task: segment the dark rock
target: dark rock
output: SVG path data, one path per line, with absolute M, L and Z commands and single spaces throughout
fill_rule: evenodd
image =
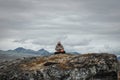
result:
M 59 63 L 51 62 L 47 62 L 43 65 L 45 66 L 49 66 L 52 65 L 57 64 Z
M 53 54 L 65 54 L 67 52 L 64 51 L 62 52 L 56 52 Z

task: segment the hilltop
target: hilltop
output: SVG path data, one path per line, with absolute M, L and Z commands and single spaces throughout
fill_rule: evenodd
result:
M 59 54 L 47 56 L 39 57 L 35 57 L 19 59 L 8 62 L 4 62 L 0 64 L 0 80 L 89 80 L 93 77 L 94 78 L 98 78 L 101 76 L 104 78 L 106 78 L 106 76 L 109 76 L 110 79 L 108 80 L 117 80 L 117 64 L 118 66 L 117 58 L 115 55 L 111 54 L 104 53 L 100 54 L 93 53 L 89 54 L 83 54 L 79 55 L 71 54 Z

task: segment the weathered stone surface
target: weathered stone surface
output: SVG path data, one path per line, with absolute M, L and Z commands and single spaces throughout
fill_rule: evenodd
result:
M 116 56 L 112 54 L 102 53 L 104 54 L 97 54 L 93 53 L 91 54 L 76 55 L 68 54 L 59 54 L 43 57 L 38 57 L 26 58 L 21 60 L 17 60 L 9 62 L 5 62 L 0 64 L 0 80 L 91 80 L 92 77 L 100 77 L 102 74 L 106 74 L 106 76 L 114 76 L 110 78 L 112 79 L 110 80 L 117 80 L 116 78 L 117 68 L 117 64 L 118 64 Z M 103 80 L 102 78 L 101 80 Z

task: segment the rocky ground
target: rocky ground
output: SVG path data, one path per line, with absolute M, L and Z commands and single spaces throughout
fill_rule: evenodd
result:
M 97 54 L 93 53 L 91 54 L 84 54 L 80 55 L 68 54 L 58 54 L 49 56 L 39 57 L 35 57 L 19 59 L 7 62 L 2 62 L 0 65 L 0 80 L 92 80 L 93 78 L 97 80 L 97 79 L 102 80 L 117 80 L 117 76 L 118 64 L 117 58 L 115 55 L 111 54 L 104 53 L 100 54 Z

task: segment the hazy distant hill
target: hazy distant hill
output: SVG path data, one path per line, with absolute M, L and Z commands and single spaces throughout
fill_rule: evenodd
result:
M 51 55 L 51 53 L 44 49 L 39 49 L 41 50 L 35 51 L 30 49 L 26 49 L 22 47 L 19 47 L 13 50 L 10 50 L 6 51 L 0 50 L 0 61 L 9 60 L 20 58 L 25 57 L 38 56 L 44 56 Z
M 26 57 L 39 56 L 46 56 L 54 54 L 54 52 L 51 52 L 51 53 L 44 49 L 43 48 L 38 50 L 39 51 L 35 51 L 30 49 L 26 49 L 22 47 L 19 47 L 13 50 L 8 50 L 6 51 L 0 50 L 0 61 L 9 60 L 11 60 L 19 58 Z M 66 53 L 75 54 L 79 54 L 81 53 L 75 52 L 68 52 Z
M 118 56 L 117 59 L 120 60 L 120 56 Z

